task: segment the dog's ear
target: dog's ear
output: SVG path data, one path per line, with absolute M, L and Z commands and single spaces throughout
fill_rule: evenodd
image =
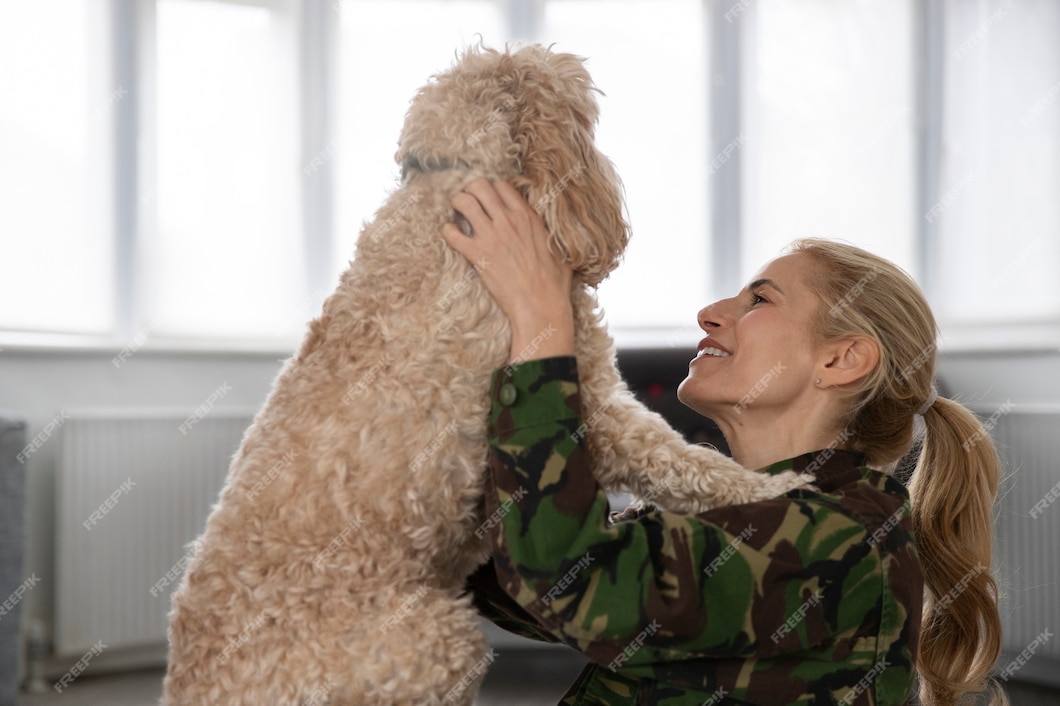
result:
M 518 107 L 512 136 L 520 148 L 523 171 L 512 182 L 542 217 L 550 233 L 549 249 L 561 253 L 570 261 L 583 282 L 595 286 L 617 266 L 628 242 L 630 232 L 624 213 L 622 184 L 610 160 L 595 148 L 594 135 L 598 112 L 592 81 L 580 58 L 537 47 L 524 47 L 519 53 L 534 52 L 524 67 L 513 88 Z

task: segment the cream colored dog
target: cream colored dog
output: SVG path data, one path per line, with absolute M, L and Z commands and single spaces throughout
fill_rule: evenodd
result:
M 467 575 L 486 558 L 481 500 L 486 453 L 487 388 L 491 372 L 508 361 L 511 330 L 471 266 L 440 237 L 441 226 L 455 217 L 449 199 L 475 176 L 509 180 L 543 216 L 553 247 L 573 262 L 577 349 L 587 435 L 602 487 L 628 490 L 672 510 L 689 512 L 776 496 L 804 482 L 792 474 L 768 477 L 748 471 L 711 449 L 691 445 L 628 392 L 615 367 L 615 349 L 598 313 L 594 288 L 618 263 L 628 240 L 620 183 L 609 161 L 594 147 L 595 90 L 580 58 L 532 45 L 506 52 L 473 48 L 419 91 L 409 108 L 397 155 L 405 177 L 360 235 L 354 259 L 294 358 L 287 362 L 231 465 L 229 476 L 171 606 L 170 659 L 163 700 L 171 706 L 250 706 L 470 704 L 489 659 L 475 612 L 461 595 Z

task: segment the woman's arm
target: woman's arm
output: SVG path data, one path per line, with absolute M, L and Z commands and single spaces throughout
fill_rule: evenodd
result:
M 866 541 L 862 525 L 825 505 L 791 497 L 718 509 L 696 516 L 655 512 L 631 522 L 608 523 L 608 501 L 589 472 L 590 458 L 583 439 L 590 421 L 581 419 L 576 364 L 572 357 L 555 357 L 497 370 L 491 388 L 489 487 L 486 500 L 488 516 L 501 518 L 492 529 L 493 559 L 501 587 L 546 630 L 603 665 L 626 668 L 693 657 L 769 656 L 799 651 L 862 624 L 867 610 L 878 603 L 881 590 L 879 556 Z

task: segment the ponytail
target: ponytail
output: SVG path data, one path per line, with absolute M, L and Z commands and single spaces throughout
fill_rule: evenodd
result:
M 993 509 L 999 485 L 1000 461 L 988 433 L 970 411 L 951 399 L 933 399 L 938 327 L 925 297 L 912 279 L 893 263 L 851 245 L 819 239 L 795 240 L 789 250 L 811 255 L 824 270 L 811 280 L 821 301 L 814 328 L 821 341 L 841 340 L 851 336 L 868 336 L 877 343 L 881 361 L 871 373 L 847 388 L 852 403 L 848 414 L 849 448 L 864 453 L 870 465 L 882 468 L 891 467 L 907 454 L 914 440 L 914 419 L 921 411 L 925 426 L 922 452 L 909 484 L 914 537 L 925 581 L 925 598 L 916 662 L 920 677 L 920 698 L 922 706 L 955 706 L 969 693 L 990 688 L 992 705 L 1009 703 L 1002 690 L 987 683 L 987 676 L 1000 651 L 1002 635 L 998 605 L 998 588 L 991 572 Z
M 914 534 L 925 581 L 926 591 L 917 665 L 920 676 L 920 699 L 923 706 L 950 706 L 958 704 L 965 693 L 992 690 L 990 704 L 1008 704 L 1006 696 L 996 685 L 988 685 L 986 678 L 1001 649 L 1002 631 L 998 609 L 998 587 L 991 573 L 993 510 L 1000 479 L 1000 460 L 988 434 L 972 413 L 958 403 L 941 397 L 924 413 L 925 435 L 920 458 L 909 485 Z

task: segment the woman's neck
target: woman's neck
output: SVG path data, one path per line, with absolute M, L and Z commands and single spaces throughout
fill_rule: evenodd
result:
M 739 415 L 720 415 L 714 419 L 724 435 L 732 453 L 733 459 L 748 469 L 759 469 L 804 454 L 827 448 L 844 446 L 844 430 L 831 423 L 820 422 L 822 415 L 811 413 L 807 410 L 789 410 L 783 413 L 746 409 Z

